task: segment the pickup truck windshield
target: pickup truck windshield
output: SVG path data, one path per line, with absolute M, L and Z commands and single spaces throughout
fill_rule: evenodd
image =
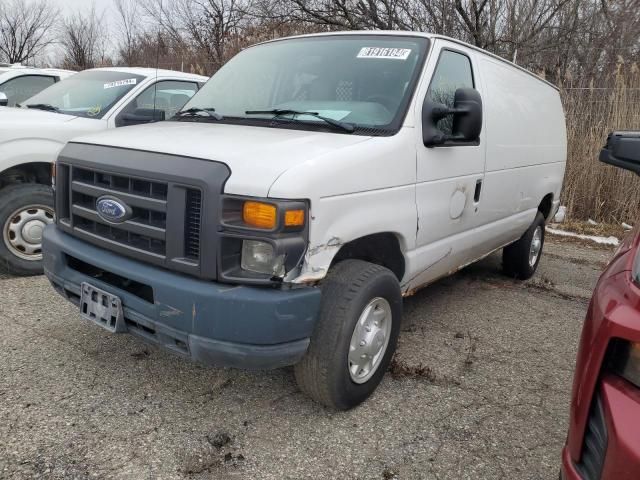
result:
M 254 46 L 238 54 L 216 73 L 196 95 L 185 105 L 184 109 L 215 109 L 218 118 L 213 119 L 206 115 L 181 116 L 179 120 L 238 123 L 286 128 L 328 130 L 338 133 L 358 133 L 384 135 L 395 133 L 400 126 L 419 76 L 428 45 L 427 38 L 404 36 L 371 35 L 334 35 L 281 40 Z M 326 119 L 349 125 L 346 129 L 329 124 Z M 284 111 L 297 112 L 288 116 Z
M 102 118 L 116 103 L 146 77 L 124 72 L 95 70 L 81 72 L 69 78 L 55 84 L 23 102 L 22 107 L 41 109 L 53 112 L 96 119 Z

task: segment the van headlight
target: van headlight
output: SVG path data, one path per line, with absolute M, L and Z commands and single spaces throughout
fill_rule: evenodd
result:
M 279 277 L 283 277 L 285 273 L 284 255 L 276 256 L 273 246 L 269 243 L 255 240 L 243 240 L 242 244 L 241 263 L 241 268 L 246 271 Z
M 302 263 L 307 246 L 309 226 L 309 203 L 305 200 L 290 200 L 268 199 L 230 195 L 223 195 L 220 228 L 221 241 L 218 265 L 218 278 L 222 281 L 252 284 L 264 284 L 280 282 Z

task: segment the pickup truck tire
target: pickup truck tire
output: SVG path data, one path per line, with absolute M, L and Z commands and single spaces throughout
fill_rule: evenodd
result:
M 506 274 L 514 278 L 525 280 L 533 276 L 541 258 L 545 235 L 545 219 L 541 212 L 537 212 L 534 222 L 519 240 L 503 249 L 503 269 Z
M 12 274 L 25 276 L 42 274 L 43 270 L 42 264 L 41 237 L 42 229 L 48 224 L 53 223 L 54 219 L 53 197 L 51 188 L 41 184 L 16 184 L 0 190 L 0 267 Z
M 307 352 L 301 361 L 294 368 L 296 380 L 301 390 L 323 405 L 340 410 L 353 408 L 368 398 L 380 383 L 388 367 L 397 345 L 402 313 L 402 297 L 397 277 L 387 268 L 360 260 L 344 260 L 333 267 L 322 284 L 322 297 L 319 315 Z

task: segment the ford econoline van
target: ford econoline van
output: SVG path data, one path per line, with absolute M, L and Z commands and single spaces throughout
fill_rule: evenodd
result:
M 269 41 L 243 50 L 218 71 L 172 121 L 85 136 L 69 143 L 58 156 L 55 182 L 57 221 L 44 231 L 44 271 L 55 288 L 78 307 L 81 317 L 112 332 L 129 332 L 184 356 L 213 365 L 265 369 L 294 365 L 299 388 L 321 403 L 337 409 L 350 409 L 370 396 L 382 379 L 394 353 L 400 329 L 403 297 L 501 248 L 505 273 L 522 280 L 533 276 L 542 255 L 546 222 L 558 207 L 566 159 L 565 121 L 558 91 L 551 84 L 509 62 L 474 47 L 446 37 L 412 32 L 334 32 Z

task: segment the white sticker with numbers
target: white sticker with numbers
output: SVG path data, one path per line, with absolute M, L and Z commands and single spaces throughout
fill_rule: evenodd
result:
M 412 49 L 404 48 L 376 47 L 362 47 L 356 58 L 390 59 L 406 60 L 409 56 Z
M 112 82 L 104 84 L 104 89 L 108 89 L 126 85 L 136 85 L 137 81 L 137 79 L 133 78 L 131 79 L 126 79 Z

